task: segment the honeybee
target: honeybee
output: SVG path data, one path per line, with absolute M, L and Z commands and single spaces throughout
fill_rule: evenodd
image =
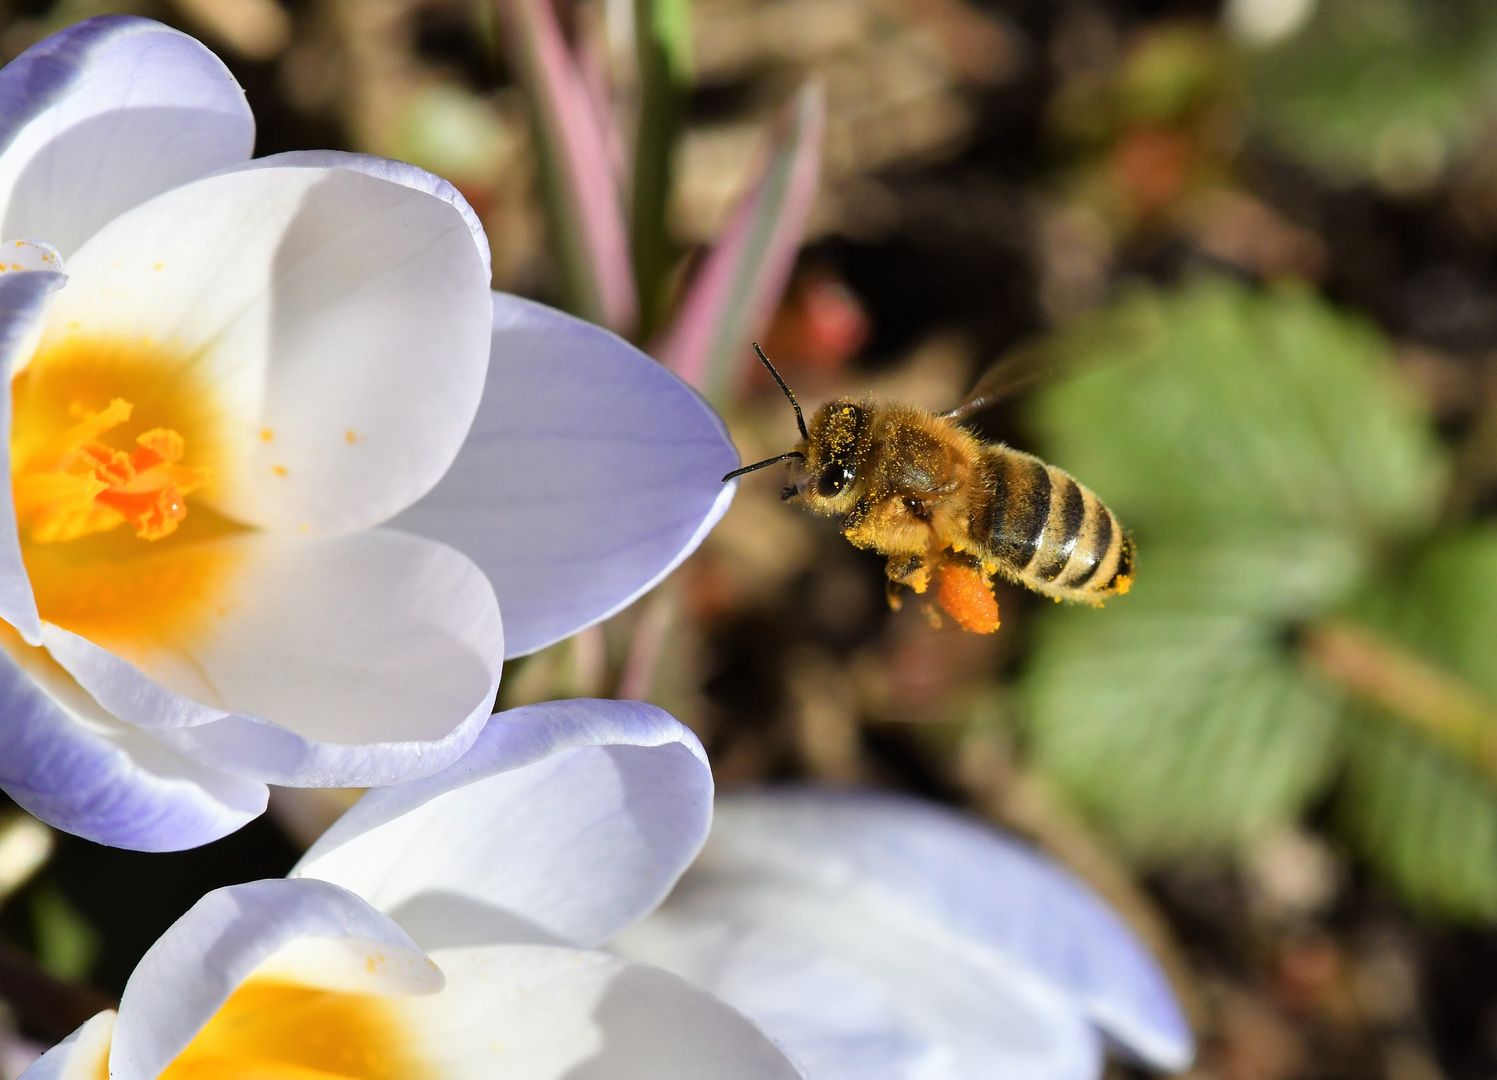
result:
M 1006 445 L 981 441 L 961 424 L 1023 383 L 1006 364 L 995 366 L 958 408 L 941 414 L 902 404 L 838 399 L 821 406 L 807 425 L 794 395 L 756 342 L 754 349 L 794 408 L 801 439 L 791 451 L 728 473 L 723 481 L 781 462 L 788 462 L 791 483 L 780 492 L 784 501 L 799 500 L 813 514 L 841 517 L 841 532 L 853 545 L 886 555 L 889 603 L 898 609 L 904 588 L 923 595 L 934 581 L 936 602 L 965 629 L 986 634 L 999 626 L 999 615 L 991 584 L 995 574 L 1058 600 L 1092 603 L 1127 592 L 1136 575 L 1132 538 L 1098 497 L 1064 471 Z

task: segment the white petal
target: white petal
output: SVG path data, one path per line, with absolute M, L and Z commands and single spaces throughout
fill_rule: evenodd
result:
M 112 1010 L 105 1010 L 92 1017 L 58 1044 L 47 1051 L 22 1074 L 23 1080 L 94 1080 L 107 1075 L 111 1041 L 117 1014 Z
M 735 488 L 720 481 L 739 461 L 719 418 L 700 396 L 654 361 L 605 330 L 528 301 L 495 293 L 492 353 L 484 395 L 472 432 L 449 473 L 430 494 L 396 520 L 398 526 L 451 544 L 473 557 L 493 582 L 505 615 L 509 656 L 526 655 L 622 609 L 660 581 L 696 547 L 726 510 Z
M 11 273 L 17 271 L 54 271 L 61 274 L 65 271 L 64 261 L 55 247 L 44 241 L 28 239 L 0 240 L 0 273 Z
M 213 482 L 193 497 L 246 524 L 307 534 L 339 534 L 379 524 L 418 499 L 434 485 L 455 458 L 478 406 L 486 368 L 490 311 L 486 272 L 462 212 L 440 196 L 355 168 L 281 167 L 274 157 L 179 187 L 116 218 L 80 249 L 69 265 L 73 285 L 52 311 L 36 364 L 45 356 L 73 357 L 103 340 L 140 353 L 166 384 L 198 386 L 212 414 Z M 106 402 L 110 392 L 101 376 L 99 394 Z
M 423 780 L 369 792 L 312 847 L 292 874 L 323 878 L 353 890 L 396 918 L 424 948 L 518 941 L 602 942 L 658 904 L 700 848 L 711 820 L 712 780 L 704 752 L 693 733 L 658 708 L 638 702 L 576 700 L 530 706 L 495 715 L 471 750 L 456 765 Z
M 432 955 L 449 980 L 443 993 L 393 1001 L 393 1010 L 413 1028 L 420 1045 L 418 1056 L 432 1061 L 443 1080 L 747 1080 L 793 1080 L 802 1074 L 770 1041 L 735 1011 L 670 975 L 607 954 L 535 945 L 511 945 L 442 950 Z
M 812 888 L 771 884 L 692 869 L 662 909 L 622 935 L 614 946 L 625 955 L 672 971 L 738 1009 L 801 1061 L 816 1080 L 990 1080 L 1098 1080 L 1103 1066 L 1099 1036 L 1068 1002 L 1021 970 L 951 934 L 946 927 L 918 921 L 856 880 L 825 880 Z
M 1119 919 L 1077 881 L 1036 853 L 957 815 L 906 799 L 851 793 L 782 791 L 720 800 L 714 832 L 702 856 L 656 919 L 624 939 L 627 953 L 662 963 L 657 950 L 683 948 L 681 963 L 703 963 L 711 987 L 717 970 L 739 973 L 792 941 L 810 947 L 803 955 L 853 970 L 900 1017 L 923 1015 L 923 1002 L 957 987 L 953 974 L 969 968 L 972 988 L 986 978 L 990 993 L 1064 1005 L 1141 1058 L 1161 1068 L 1182 1069 L 1193 1055 L 1192 1037 L 1162 972 Z M 899 941 L 917 963 L 922 950 L 961 959 L 933 965 L 919 978 L 879 959 L 900 953 Z M 936 1042 L 957 1045 L 971 1033 L 926 1015 L 915 1027 Z M 839 923 L 836 912 L 860 907 L 865 915 Z M 984 1075 L 981 1055 L 971 1059 L 971 1075 Z M 1074 1060 L 1053 1075 L 1073 1075 Z M 759 965 L 772 976 L 777 965 L 766 961 Z
M 22 807 L 55 827 L 101 844 L 135 850 L 162 851 L 195 847 L 233 832 L 264 811 L 268 793 L 265 785 L 200 765 L 156 742 L 147 733 L 108 714 L 42 650 L 8 638 L 0 662 L 0 786 Z
M 0 618 L 13 625 L 31 645 L 40 643 L 41 623 L 21 553 L 20 537 L 10 485 L 10 462 L 11 394 L 0 394 L 0 431 L 6 436 L 0 444 Z M 68 280 L 63 273 L 51 269 L 0 273 L 0 386 L 9 386 L 15 367 L 28 356 L 49 299 Z
M 358 171 L 429 194 L 448 203 L 460 214 L 467 225 L 487 276 L 491 276 L 491 249 L 479 217 L 463 195 L 447 180 L 405 162 L 363 154 L 326 150 L 286 152 L 250 162 L 246 167 L 264 167 L 337 168 Z
M 431 993 L 443 987 L 442 974 L 399 928 L 351 893 L 321 881 L 271 879 L 222 888 L 206 895 L 159 938 L 135 968 L 122 995 L 110 1062 L 112 1080 L 154 1080 L 245 979 L 268 961 L 265 971 L 330 989 L 390 994 Z M 327 967 L 309 966 L 313 960 Z
M 146 633 L 95 631 L 93 642 L 49 624 L 44 628 L 48 649 L 111 713 L 154 730 L 156 737 L 194 760 L 244 777 L 290 786 L 366 786 L 391 783 L 437 771 L 454 761 L 471 745 L 489 715 L 502 668 L 503 634 L 496 602 L 484 576 L 463 555 L 430 541 L 383 529 L 341 537 L 304 538 L 257 532 L 234 533 L 205 544 L 228 569 L 203 601 L 201 618 Z
M 128 17 L 104 17 L 84 21 L 42 40 L 0 71 L 0 213 L 0 238 L 42 238 L 69 255 L 108 220 L 154 195 L 249 157 L 254 143 L 254 121 L 240 88 L 219 59 L 194 39 L 153 21 Z

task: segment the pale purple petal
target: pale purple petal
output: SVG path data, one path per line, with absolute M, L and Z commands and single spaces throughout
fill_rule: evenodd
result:
M 707 880 L 693 869 L 665 906 L 620 937 L 614 947 L 625 955 L 675 973 L 743 1012 L 804 1065 L 808 1075 L 820 1080 L 1098 1080 L 1102 1071 L 1101 1038 L 1064 998 L 992 964 L 990 956 L 935 927 L 920 927 L 898 911 L 891 911 L 854 880 L 831 875 L 811 890 L 742 879 Z
M 218 889 L 203 897 L 156 941 L 133 971 L 122 996 L 110 1060 L 112 1080 L 153 1080 L 182 1050 L 246 977 L 279 950 L 300 938 L 345 940 L 357 948 L 376 944 L 395 985 L 410 984 L 404 992 L 436 992 L 444 984 L 440 972 L 400 928 L 351 893 L 322 881 L 269 879 Z
M 470 434 L 450 471 L 430 494 L 392 521 L 393 526 L 447 542 L 472 557 L 492 580 L 504 616 L 508 657 L 523 656 L 614 614 L 654 586 L 693 551 L 726 510 L 735 488 L 720 481 L 739 461 L 720 419 L 697 394 L 642 353 L 605 330 L 529 301 L 495 293 L 492 351 L 484 396 Z
M 712 779 L 702 748 L 690 731 L 658 708 L 638 702 L 573 700 L 524 707 L 495 715 L 471 750 L 451 768 L 425 779 L 370 792 L 322 836 L 292 873 L 336 881 L 392 915 L 426 948 L 512 941 L 560 941 L 589 944 L 605 940 L 658 904 L 699 850 L 711 820 Z
M 110 716 L 38 650 L 19 644 L 0 654 L 0 787 L 28 812 L 62 830 L 108 846 L 147 851 L 181 850 L 204 844 L 235 831 L 264 811 L 268 793 L 266 786 L 199 765 L 158 744 L 145 732 Z M 17 662 L 17 657 L 30 662 L 30 673 Z
M 554 946 L 514 944 L 437 950 L 432 957 L 447 976 L 447 987 L 439 994 L 391 999 L 385 1004 L 415 1044 L 415 1058 L 438 1063 L 432 1074 L 447 1080 L 794 1080 L 802 1074 L 767 1037 L 733 1009 L 668 973 L 628 962 L 615 955 Z
M 254 140 L 254 121 L 241 89 L 219 59 L 194 39 L 151 20 L 107 15 L 84 21 L 42 40 L 0 71 L 0 238 L 43 238 L 68 256 L 109 219 L 150 197 L 250 156 Z
M 33 591 L 21 555 L 19 531 L 10 484 L 10 436 L 12 401 L 10 393 L 0 394 L 0 431 L 5 437 L 0 443 L 0 618 L 16 628 L 29 643 L 40 643 L 42 628 Z M 68 280 L 63 273 L 49 270 L 0 273 L 0 385 L 9 386 L 17 366 L 27 360 L 49 297 Z
M 936 928 L 967 955 L 982 957 L 1011 984 L 1060 998 L 1122 1048 L 1155 1067 L 1176 1070 L 1186 1067 L 1194 1054 L 1192 1034 L 1159 966 L 1116 915 L 1068 873 L 1029 848 L 960 815 L 906 798 L 864 793 L 803 790 L 746 795 L 721 800 L 712 838 L 682 887 L 688 903 L 703 911 L 736 903 L 725 883 L 740 882 L 743 891 L 785 893 L 784 904 L 764 906 L 767 931 L 781 911 L 794 910 L 793 897 L 812 898 L 835 882 L 849 883 L 913 927 Z M 690 900 L 692 887 L 724 893 L 719 899 Z

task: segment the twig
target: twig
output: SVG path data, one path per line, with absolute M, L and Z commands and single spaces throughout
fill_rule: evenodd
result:
M 1301 651 L 1310 668 L 1362 703 L 1370 705 L 1435 742 L 1497 785 L 1497 706 L 1463 680 L 1421 658 L 1400 645 L 1362 627 L 1335 621 L 1312 626 L 1301 638 Z

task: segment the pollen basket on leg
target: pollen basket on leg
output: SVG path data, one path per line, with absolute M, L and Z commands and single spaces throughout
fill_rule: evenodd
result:
M 190 496 L 212 485 L 222 443 L 213 395 L 196 377 L 193 356 L 144 342 L 71 338 L 45 343 L 12 383 L 11 484 L 25 560 L 42 618 L 99 641 L 99 634 L 133 636 L 148 620 L 181 628 L 181 615 L 211 591 L 207 586 L 220 572 L 199 551 L 201 541 L 236 528 L 205 508 L 192 506 Z

